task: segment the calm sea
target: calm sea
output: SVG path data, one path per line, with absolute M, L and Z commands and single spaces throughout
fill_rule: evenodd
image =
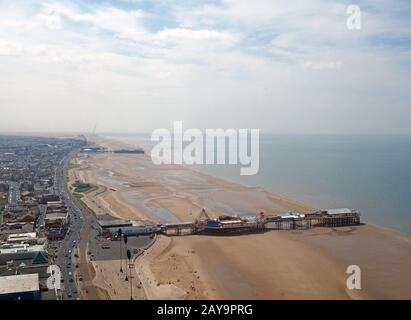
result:
M 318 208 L 335 208 L 344 207 L 355 208 L 361 212 L 366 221 L 400 230 L 411 234 L 411 136 L 389 135 L 264 135 L 260 136 L 260 170 L 256 176 L 240 176 L 239 166 L 217 165 L 194 166 L 196 170 L 251 186 L 259 186 Z M 107 135 L 106 136 L 144 147 L 149 149 L 152 144 L 148 135 L 132 135 Z

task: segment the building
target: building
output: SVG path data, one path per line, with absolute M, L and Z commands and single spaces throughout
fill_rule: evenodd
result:
M 121 229 L 123 235 L 127 235 L 129 237 L 137 236 L 142 235 L 147 235 L 159 232 L 161 231 L 161 227 L 155 224 L 147 222 L 135 222 L 130 226 L 126 226 L 119 228 L 118 227 L 108 228 L 108 232 L 109 236 L 113 239 L 117 239 L 118 237 L 118 230 Z
M 36 273 L 32 274 L 16 275 L 6 276 L 0 277 L 0 300 L 40 300 L 41 298 L 40 288 L 39 281 L 39 274 Z
M 56 209 L 64 207 L 64 205 L 62 201 L 58 200 L 53 200 L 55 201 L 47 201 L 47 208 L 49 209 L 56 208 Z
M 117 219 L 113 219 L 109 220 L 98 220 L 98 224 L 99 230 L 98 230 L 100 234 L 101 235 L 105 237 L 111 237 L 110 229 L 115 229 L 118 233 L 118 229 L 122 229 L 126 227 L 131 227 L 132 223 L 131 222 L 127 220 Z
M 50 240 L 58 240 L 64 238 L 69 224 L 69 216 L 67 208 L 61 201 L 53 201 L 47 203 L 46 213 L 44 220 L 44 225 L 47 237 Z
M 54 229 L 58 228 L 59 229 L 67 226 L 69 217 L 68 216 L 68 212 L 52 212 L 54 213 L 49 213 L 45 215 L 44 222 L 45 228 L 46 230 L 50 229 Z
M 47 270 L 49 266 L 49 259 L 45 247 L 42 245 L 16 244 L 2 244 L 0 247 L 0 277 L 16 275 L 24 275 L 37 274 L 38 280 L 40 284 L 40 290 L 47 288 L 46 282 L 49 277 L 49 274 Z
M 288 212 L 288 213 L 280 215 L 278 216 L 282 218 L 280 219 L 300 219 L 305 217 L 305 214 L 296 213 L 292 212 Z
M 15 244 L 0 244 L 0 265 L 5 265 L 11 261 L 18 264 L 23 263 L 27 266 L 34 264 L 39 264 L 48 263 L 48 256 L 44 245 Z
M 32 232 L 33 230 L 33 225 L 35 225 L 31 222 L 9 222 L 4 224 L 4 226 L 9 230 L 24 230 L 21 232 Z M 11 232 L 15 232 L 17 231 L 13 231 Z
M 36 232 L 33 232 L 29 233 L 25 233 L 11 234 L 7 236 L 7 242 L 10 243 L 20 243 L 33 244 L 37 244 L 38 239 L 37 234 Z
M 43 195 L 42 195 L 39 201 L 39 203 L 45 205 L 49 202 L 55 201 L 59 201 L 60 199 L 58 195 L 50 194 L 45 194 Z
M 346 208 L 342 208 L 340 209 L 329 209 L 325 210 L 325 213 L 329 215 L 351 215 L 355 213 L 354 210 Z

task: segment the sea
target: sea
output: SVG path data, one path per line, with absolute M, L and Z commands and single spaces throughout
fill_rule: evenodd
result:
M 194 165 L 193 169 L 221 178 L 240 183 L 244 185 L 263 188 L 317 208 L 351 208 L 360 211 L 365 222 L 381 225 L 411 234 L 411 135 L 299 135 L 261 134 L 259 146 L 259 172 L 254 176 L 240 176 L 240 165 Z M 115 139 L 144 148 L 148 152 L 154 144 L 150 139 L 150 134 L 104 134 L 105 137 Z

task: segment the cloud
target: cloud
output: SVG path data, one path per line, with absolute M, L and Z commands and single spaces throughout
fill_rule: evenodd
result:
M 346 0 L 333 1 L 237 0 L 172 2 L 168 1 L 85 1 L 23 1 L 10 5 L 0 2 L 0 107 L 4 116 L 0 120 L 0 128 L 38 127 L 50 130 L 87 130 L 97 122 L 101 131 L 150 131 L 157 127 L 167 127 L 174 119 L 181 119 L 191 127 L 255 127 L 272 132 L 410 132 L 411 122 L 410 97 L 410 60 L 411 32 L 408 26 L 411 10 L 405 1 L 358 1 L 362 11 L 363 28 L 356 33 L 346 29 Z
M 199 41 L 203 42 L 214 41 L 222 44 L 229 45 L 234 44 L 236 40 L 234 36 L 227 32 L 222 32 L 214 30 L 210 30 L 206 29 L 202 30 L 194 30 L 183 28 L 175 28 L 173 29 L 165 29 L 155 34 L 155 38 L 159 40 L 170 41 L 174 42 Z
M 105 7 L 97 8 L 90 12 L 82 12 L 79 8 L 71 7 L 59 3 L 45 4 L 42 11 L 49 16 L 56 17 L 63 17 L 67 19 L 72 23 L 84 23 L 89 25 L 94 28 L 99 29 L 113 33 L 121 37 L 129 38 L 130 37 L 135 37 L 144 31 L 141 25 L 141 20 L 145 14 L 140 10 L 125 11 L 114 7 Z

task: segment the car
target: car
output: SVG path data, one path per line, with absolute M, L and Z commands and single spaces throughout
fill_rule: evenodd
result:
M 67 252 L 70 254 L 73 252 L 70 250 Z
M 73 283 L 74 281 L 71 277 L 69 280 L 70 283 Z

